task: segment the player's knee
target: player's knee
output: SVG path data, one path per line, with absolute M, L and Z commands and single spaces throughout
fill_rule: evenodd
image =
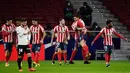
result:
M 39 53 L 39 51 L 35 51 L 35 53 Z
M 31 57 L 31 53 L 27 53 L 27 56 L 30 57 Z
M 77 51 L 79 49 L 75 48 L 74 47 L 74 51 Z
M 18 56 L 18 58 L 22 58 L 22 56 Z
M 85 44 L 82 40 L 80 43 L 81 46 L 84 46 Z
M 60 48 L 59 47 L 58 52 L 62 52 Z
M 64 54 L 68 52 L 66 51 L 65 49 L 63 52 Z
M 57 54 L 57 52 L 53 53 L 56 54 Z

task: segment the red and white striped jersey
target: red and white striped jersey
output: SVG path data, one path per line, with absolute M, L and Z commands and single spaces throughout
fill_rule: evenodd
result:
M 4 24 L 2 25 L 2 29 L 3 41 L 5 42 L 12 43 L 13 41 L 13 33 L 15 30 L 15 25 L 14 24 L 8 25 Z
M 66 40 L 68 35 L 69 37 L 69 30 L 67 26 L 63 26 L 63 27 L 59 25 L 58 25 L 54 27 L 54 33 L 58 34 L 57 35 L 56 40 L 58 42 L 64 42 L 65 40 L 65 38 Z
M 44 31 L 44 28 L 39 24 L 38 25 L 34 26 L 36 25 L 32 25 L 30 28 L 30 30 L 32 34 L 32 44 L 39 44 L 41 40 L 41 35 Z M 41 34 L 41 32 L 42 32 L 42 33 Z M 43 35 L 44 35 L 44 34 L 43 33 Z
M 71 25 L 72 28 L 75 32 L 75 39 L 76 39 L 80 38 L 78 37 L 78 33 L 77 32 L 79 31 L 76 30 L 78 26 L 78 28 L 84 28 L 84 30 L 80 31 L 81 34 L 85 34 L 87 31 L 86 26 L 85 28 L 85 24 L 83 20 L 79 19 L 78 21 L 73 22 L 72 27 Z
M 102 33 L 104 36 L 104 45 L 108 45 L 112 46 L 113 45 L 112 36 L 114 34 L 119 37 L 123 39 L 126 39 L 124 37 L 117 33 L 115 29 L 113 28 L 108 28 L 104 27 L 96 37 L 94 40 L 94 43 L 101 35 Z

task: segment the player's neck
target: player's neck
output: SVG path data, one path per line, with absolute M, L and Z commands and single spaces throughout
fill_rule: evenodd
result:
M 4 25 L 8 26 L 12 25 L 7 23 Z
M 106 26 L 107 29 L 111 29 L 113 27 Z
M 36 24 L 32 26 L 34 26 L 35 27 L 39 25 L 37 24 Z

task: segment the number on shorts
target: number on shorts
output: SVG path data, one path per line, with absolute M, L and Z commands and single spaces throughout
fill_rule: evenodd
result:
M 23 50 L 22 48 L 19 48 L 19 54 L 24 51 Z

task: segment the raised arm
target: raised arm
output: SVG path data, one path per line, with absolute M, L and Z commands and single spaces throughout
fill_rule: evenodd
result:
M 95 38 L 92 42 L 91 45 L 93 45 L 98 38 L 103 34 L 104 30 L 102 29 L 100 32 Z
M 114 30 L 113 33 L 118 37 L 124 40 L 126 40 L 128 39 L 124 37 L 118 33 L 113 29 Z
M 12 32 L 9 32 L 7 31 L 5 26 L 3 24 L 2 29 L 2 34 L 3 36 L 7 36 Z
M 42 42 L 43 41 L 46 35 L 46 33 L 43 27 L 40 25 L 40 28 L 43 34 L 42 38 Z

